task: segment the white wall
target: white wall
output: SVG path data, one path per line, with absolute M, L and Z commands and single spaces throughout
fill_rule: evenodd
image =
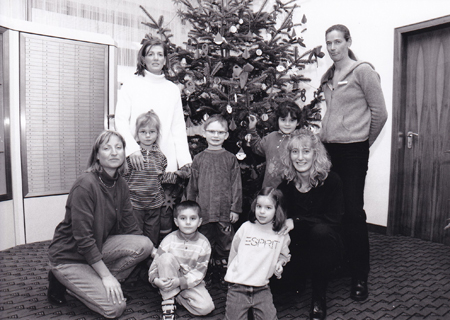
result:
M 403 26 L 441 17 L 450 14 L 450 0 L 382 0 L 372 1 L 350 0 L 298 0 L 297 4 L 301 5 L 294 20 L 299 21 L 304 13 L 307 18 L 307 30 L 303 35 L 306 44 L 309 48 L 321 45 L 326 54 L 325 36 L 324 35 L 327 28 L 335 24 L 345 24 L 350 30 L 353 41 L 352 48 L 359 59 L 371 62 L 381 76 L 382 86 L 389 115 L 388 120 L 381 134 L 370 150 L 369 170 L 366 182 L 365 197 L 365 207 L 369 223 L 387 227 L 389 191 L 392 121 L 394 29 Z M 319 67 L 311 73 L 311 77 L 316 79 L 310 84 L 316 88 L 319 84 L 320 76 L 332 63 L 328 55 L 320 62 Z

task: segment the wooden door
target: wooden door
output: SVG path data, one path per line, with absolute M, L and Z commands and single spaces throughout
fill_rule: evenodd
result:
M 450 216 L 450 56 L 450 16 L 436 20 L 398 30 L 395 66 L 396 77 L 394 87 L 394 114 L 390 205 L 388 230 L 392 234 L 401 234 L 450 245 L 450 230 L 444 231 L 445 222 Z

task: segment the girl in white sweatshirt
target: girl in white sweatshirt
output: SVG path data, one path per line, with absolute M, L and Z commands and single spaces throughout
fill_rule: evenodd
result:
M 229 258 L 229 263 L 225 279 L 230 284 L 228 289 L 225 319 L 234 320 L 247 319 L 247 311 L 252 307 L 255 320 L 262 319 L 270 320 L 277 319 L 276 311 L 269 285 L 269 280 L 274 274 L 280 279 L 284 267 L 290 259 L 289 248 L 290 238 L 288 234 L 279 234 L 286 220 L 286 216 L 281 206 L 282 194 L 279 190 L 271 187 L 266 187 L 261 190 L 252 204 L 252 210 L 249 216 L 249 220 L 242 225 L 234 236 Z

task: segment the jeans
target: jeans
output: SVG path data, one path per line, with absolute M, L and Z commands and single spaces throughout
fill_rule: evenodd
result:
M 188 288 L 183 290 L 179 287 L 173 289 L 169 291 L 159 289 L 163 300 L 167 300 L 176 296 L 176 301 L 187 309 L 191 314 L 200 316 L 209 314 L 215 307 L 212 299 L 202 280 L 198 285 L 192 288 Z M 172 278 L 181 277 L 185 275 L 180 270 L 180 264 L 172 253 L 163 253 L 152 263 L 156 263 L 158 271 L 158 278 Z
M 135 217 L 138 225 L 141 229 L 144 235 L 150 239 L 156 248 L 159 244 L 160 235 L 161 215 L 161 207 L 154 209 L 138 210 L 134 209 L 133 214 Z
M 272 320 L 277 319 L 277 312 L 273 302 L 273 297 L 268 285 L 261 287 L 256 287 L 237 284 L 231 284 L 228 289 L 226 305 L 225 320 L 247 320 L 248 309 L 252 308 L 254 317 L 255 320 Z
M 121 315 L 127 306 L 125 302 L 114 304 L 107 299 L 107 293 L 103 285 L 102 280 L 95 270 L 89 264 L 60 264 L 51 266 L 54 275 L 67 289 L 69 294 L 77 298 L 89 308 L 107 318 L 115 318 Z M 104 262 L 113 276 L 120 281 L 125 280 L 132 271 L 136 264 L 145 259 L 152 251 L 153 245 L 147 237 L 139 235 L 117 235 L 108 237 L 104 244 L 102 253 Z
M 370 269 L 370 250 L 367 225 L 366 222 L 366 214 L 364 210 L 364 194 L 365 180 L 368 168 L 369 152 L 369 145 L 368 141 L 346 144 L 330 143 L 324 144 L 330 156 L 332 164 L 331 170 L 335 171 L 341 178 L 343 185 L 345 208 L 345 212 L 342 220 L 343 230 L 342 234 L 345 246 L 351 274 L 354 279 L 366 280 Z

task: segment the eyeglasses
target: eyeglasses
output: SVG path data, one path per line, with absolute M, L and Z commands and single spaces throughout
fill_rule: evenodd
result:
M 223 131 L 222 131 L 206 130 L 206 132 L 212 135 L 224 136 L 227 132 Z

